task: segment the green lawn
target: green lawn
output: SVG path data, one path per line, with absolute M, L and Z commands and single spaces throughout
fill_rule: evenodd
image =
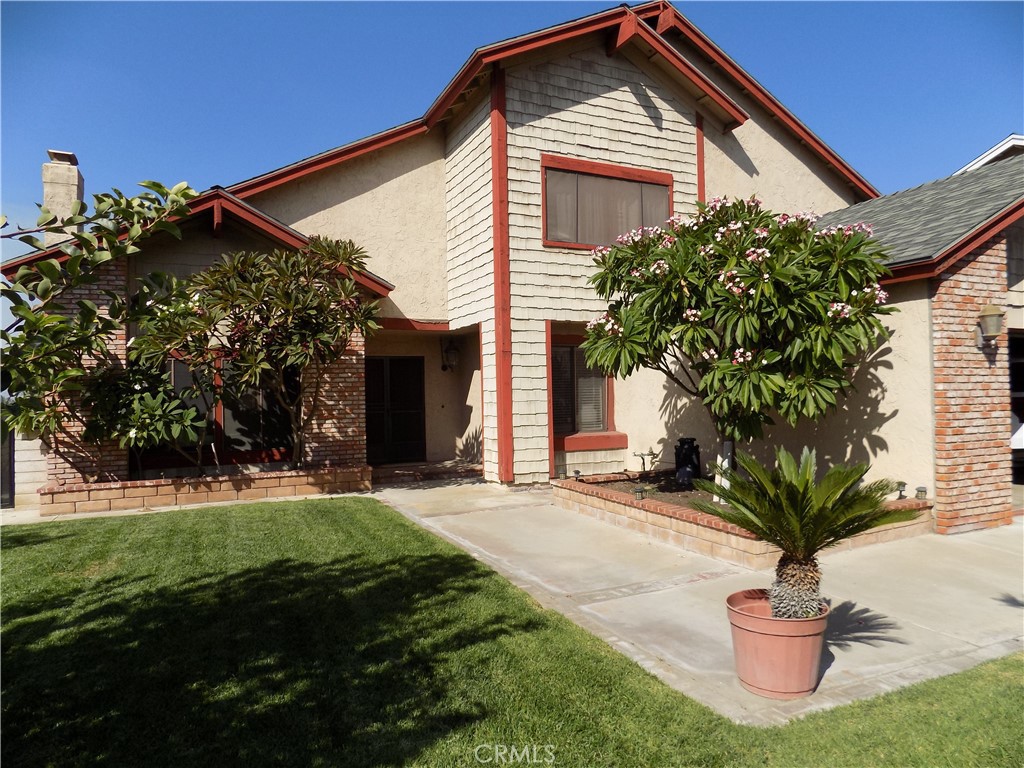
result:
M 1018 656 L 774 729 L 741 728 L 671 689 L 557 614 L 549 613 L 492 571 L 370 499 L 345 499 L 266 504 L 2 529 L 2 760 L 4 766 L 247 766 L 536 765 L 589 766 L 1021 766 L 1024 762 L 1024 657 Z M 536 748 L 524 757 L 495 751 L 494 745 Z

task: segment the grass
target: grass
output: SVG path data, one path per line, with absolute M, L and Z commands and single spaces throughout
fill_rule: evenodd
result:
M 776 728 L 740 727 L 671 689 L 561 616 L 545 611 L 500 576 L 372 500 L 354 498 L 268 504 L 6 528 L 2 529 L 2 759 L 4 766 L 400 766 L 558 765 L 569 766 L 1017 766 L 1024 765 L 1022 655 Z

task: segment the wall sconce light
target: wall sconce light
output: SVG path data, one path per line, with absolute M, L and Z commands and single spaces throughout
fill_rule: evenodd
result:
M 902 481 L 898 481 L 896 485 L 898 493 L 898 500 L 906 499 L 905 492 L 908 483 Z
M 459 362 L 459 349 L 454 337 L 449 337 L 446 345 L 443 339 L 439 340 L 441 345 L 441 370 L 444 371 L 454 370 Z
M 645 497 L 646 488 L 642 485 L 637 485 L 634 490 L 634 496 L 636 500 L 643 500 Z
M 991 303 L 982 308 L 979 314 L 976 329 L 977 346 L 982 349 L 996 346 L 997 340 L 1001 333 L 1004 315 L 1003 310 Z
M 927 487 L 921 486 L 916 488 L 916 492 L 915 497 L 917 499 L 927 499 Z

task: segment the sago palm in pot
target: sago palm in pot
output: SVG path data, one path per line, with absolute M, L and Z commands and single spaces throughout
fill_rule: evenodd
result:
M 705 501 L 692 501 L 694 507 L 745 530 L 780 549 L 781 556 L 776 567 L 776 579 L 769 591 L 772 616 L 776 618 L 807 618 L 819 615 L 822 603 L 820 592 L 821 573 L 817 557 L 821 551 L 855 535 L 881 525 L 911 520 L 919 514 L 914 510 L 894 510 L 886 508 L 885 497 L 896 490 L 895 482 L 888 480 L 860 483 L 870 467 L 866 464 L 833 466 L 817 481 L 816 451 L 804 447 L 799 463 L 785 448 L 777 451 L 775 469 L 769 470 L 748 454 L 737 452 L 737 462 L 742 472 L 719 467 L 719 475 L 728 483 L 716 484 L 703 479 L 693 481 L 699 489 L 714 494 L 725 503 L 725 507 Z

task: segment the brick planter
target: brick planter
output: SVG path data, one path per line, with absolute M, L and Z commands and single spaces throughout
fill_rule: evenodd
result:
M 599 482 L 646 479 L 651 476 L 637 473 L 619 473 L 614 475 L 591 476 L 580 480 L 551 480 L 555 502 L 560 507 L 647 534 L 658 539 L 706 556 L 754 569 L 773 568 L 778 561 L 779 550 L 745 531 L 712 516 L 693 509 L 652 499 L 636 500 L 631 494 L 602 487 Z M 894 508 L 923 510 L 924 514 L 912 521 L 893 524 L 860 534 L 833 547 L 827 551 L 845 550 L 874 543 L 912 537 L 933 530 L 930 500 L 907 499 L 888 503 Z
M 44 516 L 103 511 L 152 509 L 209 503 L 363 491 L 371 489 L 371 469 L 368 465 L 319 469 L 263 472 L 233 475 L 46 486 L 40 490 L 40 514 Z

